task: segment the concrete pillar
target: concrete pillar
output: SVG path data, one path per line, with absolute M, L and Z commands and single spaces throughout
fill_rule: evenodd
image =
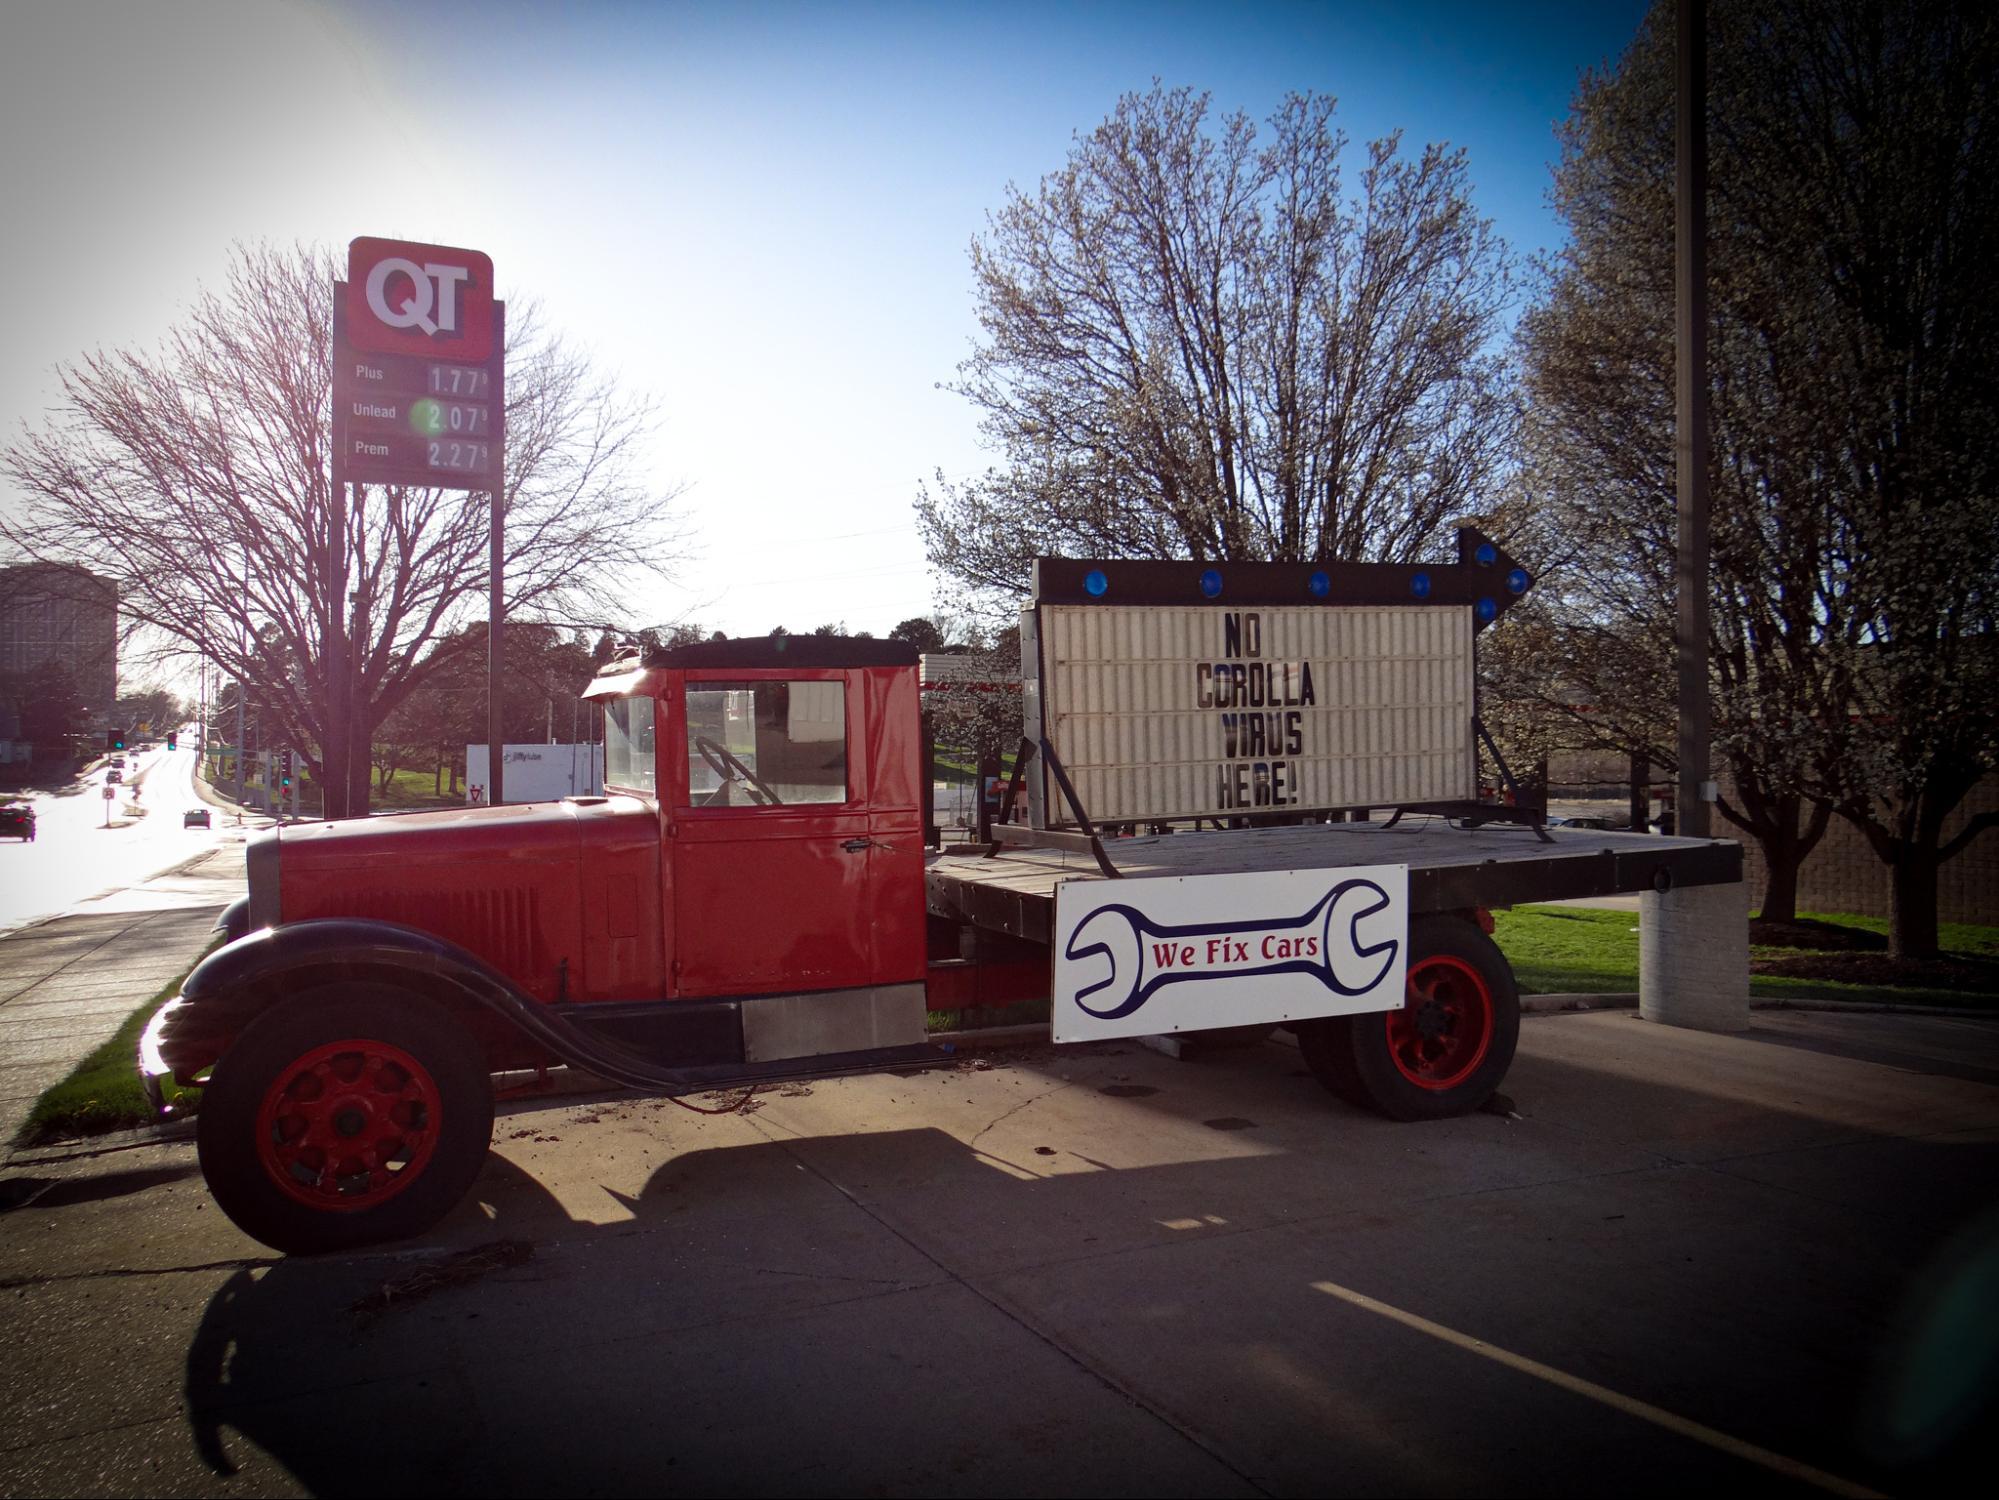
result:
M 1640 1015 L 1647 1020 L 1711 1031 L 1738 1031 L 1749 1025 L 1748 888 L 1745 882 L 1642 892 L 1640 903 Z

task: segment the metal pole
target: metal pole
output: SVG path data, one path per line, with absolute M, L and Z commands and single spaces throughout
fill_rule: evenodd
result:
M 245 741 L 245 707 L 246 687 L 240 674 L 237 680 L 237 703 L 234 765 L 234 793 L 233 800 L 239 809 L 243 806 Z
M 357 776 L 361 779 L 363 788 L 359 811 L 365 815 L 370 795 L 372 768 L 370 762 L 371 738 L 360 733 L 355 708 L 361 671 L 365 569 L 359 569 L 364 588 L 355 590 L 348 599 L 349 613 L 345 642 L 347 669 L 342 686 L 347 768 L 347 779 L 344 802 L 350 816 L 357 812 L 352 786 Z M 353 491 L 354 509 L 359 510 L 361 489 L 357 484 Z
M 490 534 L 489 547 L 488 781 L 487 804 L 497 806 L 504 802 L 502 771 L 503 746 L 502 731 L 503 692 L 502 687 L 504 601 L 503 577 L 505 425 L 504 374 L 505 304 L 497 301 L 494 307 L 494 336 L 502 353 L 497 365 L 498 380 L 492 398 L 496 416 L 494 486 L 489 495 Z
M 1705 236 L 1706 168 L 1704 0 L 1681 0 L 1678 6 L 1676 199 L 1677 217 L 1676 273 L 1677 647 L 1679 717 L 1676 831 L 1684 836 L 1707 837 L 1710 833 L 1709 806 L 1702 793 L 1710 777 L 1710 723 L 1708 685 L 1709 615 L 1709 537 L 1706 240 Z
M 348 783 L 351 778 L 351 728 L 349 722 L 345 608 L 346 490 L 344 447 L 348 435 L 345 415 L 335 404 L 332 426 L 333 445 L 330 460 L 330 499 L 323 587 L 326 615 L 326 720 L 322 743 L 322 818 L 328 820 L 346 815 L 348 808 Z M 345 282 L 334 281 L 332 307 L 335 358 L 344 346 Z

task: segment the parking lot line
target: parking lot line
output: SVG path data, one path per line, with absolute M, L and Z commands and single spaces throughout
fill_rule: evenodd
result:
M 1313 1289 L 1360 1309 L 1381 1315 L 1406 1327 L 1495 1362 L 1717 1450 L 1835 1494 L 1867 1500 L 1884 1500 L 1879 1492 L 1815 1468 L 1548 1365 L 1498 1347 L 1330 1281 L 1314 1281 Z

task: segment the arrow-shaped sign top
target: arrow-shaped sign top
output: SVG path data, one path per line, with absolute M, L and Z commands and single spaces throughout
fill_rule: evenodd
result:
M 1122 561 L 1038 557 L 1033 564 L 1032 592 L 1035 603 L 1099 605 L 1302 605 L 1345 606 L 1416 605 L 1470 607 L 1481 630 L 1526 593 L 1534 581 L 1528 571 L 1493 540 L 1473 526 L 1458 528 L 1458 562 L 1451 564 Z

